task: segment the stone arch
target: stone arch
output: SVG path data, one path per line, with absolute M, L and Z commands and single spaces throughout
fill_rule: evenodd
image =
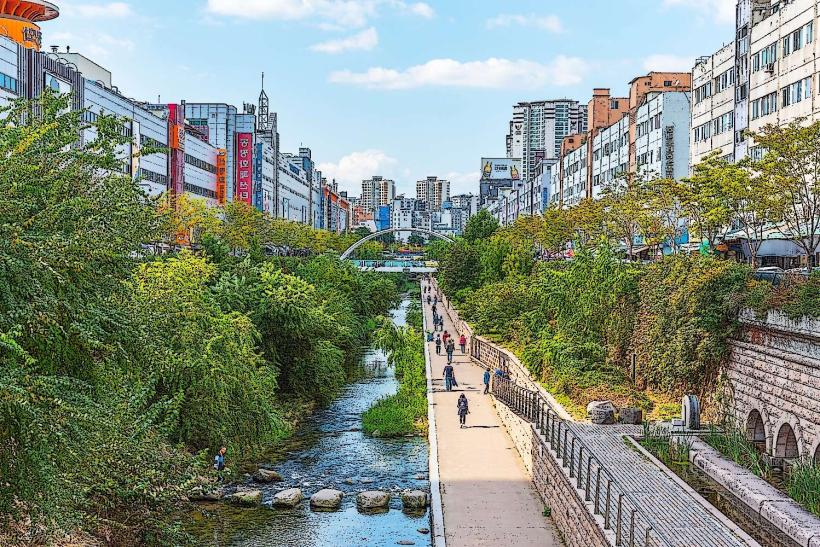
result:
M 819 441 L 814 451 L 812 456 L 814 464 L 820 466 L 820 443 Z
M 358 241 L 349 247 L 339 258 L 343 260 L 348 258 L 357 248 L 365 243 L 382 235 L 399 232 L 412 232 L 419 233 L 444 240 L 450 243 L 454 243 L 454 240 L 448 236 L 429 230 L 421 228 L 390 228 L 372 233 Z
M 790 423 L 784 422 L 778 429 L 774 444 L 774 456 L 789 459 L 796 459 L 800 457 L 800 452 L 799 445 L 796 433 L 794 429 Z
M 766 452 L 768 448 L 766 426 L 761 413 L 756 409 L 752 409 L 746 420 L 746 436 L 747 440 L 753 443 L 759 452 Z

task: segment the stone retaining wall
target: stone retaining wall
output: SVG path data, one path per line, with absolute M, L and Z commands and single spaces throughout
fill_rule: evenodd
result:
M 794 443 L 790 443 L 803 457 L 820 459 L 820 321 L 812 320 L 792 321 L 778 311 L 770 311 L 765 319 L 759 319 L 748 309 L 741 314 L 742 327 L 739 336 L 731 342 L 731 352 L 727 368 L 728 386 L 732 408 L 740 426 L 748 429 L 750 438 L 756 437 L 770 455 L 781 456 L 787 451 L 786 436 L 780 434 L 790 427 L 794 434 Z M 759 413 L 762 423 L 755 432 L 756 413 Z

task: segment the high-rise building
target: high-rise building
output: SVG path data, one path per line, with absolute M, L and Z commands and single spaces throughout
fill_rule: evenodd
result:
M 522 180 L 528 180 L 533 177 L 540 162 L 545 159 L 556 159 L 560 156 L 561 144 L 566 135 L 587 132 L 587 106 L 574 100 L 561 99 L 527 102 L 520 102 L 513 107 L 513 115 L 509 125 L 509 132 L 506 138 L 506 158 L 520 158 L 522 162 Z
M 417 200 L 425 203 L 428 210 L 437 210 L 442 208 L 442 204 L 450 199 L 450 182 L 435 176 L 429 176 L 425 179 L 416 182 L 416 196 Z
M 372 212 L 382 205 L 389 205 L 395 197 L 395 182 L 389 179 L 385 179 L 380 176 L 374 176 L 370 179 L 362 180 L 361 207 Z
M 710 55 L 698 59 L 693 70 L 693 95 L 691 117 L 690 169 L 707 155 L 714 152 L 731 161 L 738 161 L 748 156 L 759 158 L 764 151 L 756 145 L 751 135 L 769 124 L 781 126 L 797 120 L 810 123 L 820 120 L 820 86 L 815 75 L 818 56 L 815 37 L 820 0 L 737 0 L 735 32 L 731 42 Z

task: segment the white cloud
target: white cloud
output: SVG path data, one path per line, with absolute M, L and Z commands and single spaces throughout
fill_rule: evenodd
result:
M 211 14 L 249 19 L 314 20 L 320 27 L 345 28 L 366 26 L 369 20 L 377 15 L 380 7 L 386 6 L 400 12 L 404 12 L 430 19 L 434 14 L 433 8 L 423 2 L 408 4 L 402 0 L 207 0 L 206 9 Z
M 690 72 L 694 66 L 695 56 L 684 56 L 665 54 L 653 54 L 643 60 L 643 69 L 647 71 L 672 72 Z
M 48 43 L 62 46 L 69 45 L 73 51 L 94 59 L 106 60 L 112 57 L 112 53 L 124 51 L 133 52 L 136 48 L 136 44 L 131 40 L 124 38 L 120 38 L 104 33 L 95 33 L 97 32 L 78 34 L 67 32 L 56 32 L 47 36 Z
M 124 2 L 110 2 L 99 4 L 64 4 L 62 10 L 64 14 L 86 18 L 120 18 L 132 16 L 134 13 L 129 4 Z
M 437 59 L 401 70 L 379 67 L 373 67 L 364 72 L 337 71 L 330 74 L 329 80 L 334 83 L 357 85 L 373 89 L 407 89 L 423 87 L 454 87 L 536 89 L 549 85 L 566 86 L 580 84 L 589 69 L 588 64 L 582 59 L 575 57 L 558 56 L 550 64 L 543 64 L 532 61 L 492 58 L 482 61 L 461 62 L 451 59 Z
M 427 19 L 432 19 L 435 15 L 433 8 L 429 4 L 422 2 L 417 2 L 419 3 L 414 3 L 408 6 L 408 11 L 413 14 Z
M 663 0 L 663 7 L 684 7 L 696 10 L 709 19 L 713 19 L 720 23 L 734 23 L 735 17 L 736 0 Z
M 369 149 L 364 151 L 354 152 L 340 158 L 338 162 L 332 162 L 320 163 L 317 168 L 321 171 L 323 176 L 330 180 L 335 178 L 341 188 L 349 191 L 358 196 L 361 191 L 361 181 L 376 175 L 390 177 L 396 168 L 397 160 L 379 149 Z
M 310 49 L 314 51 L 332 54 L 336 54 L 353 50 L 371 50 L 377 46 L 379 41 L 378 34 L 375 28 L 371 27 L 357 34 L 348 37 L 335 40 L 331 40 L 315 44 Z
M 480 174 L 478 168 L 474 171 L 466 172 L 450 172 L 445 174 L 442 178 L 451 182 L 451 195 L 455 195 L 469 193 L 478 194 L 480 189 Z
M 488 29 L 505 28 L 513 26 L 538 28 L 544 30 L 557 34 L 564 32 L 562 23 L 559 17 L 555 15 L 548 15 L 542 16 L 531 14 L 527 15 L 517 14 L 501 14 L 487 20 L 486 25 Z

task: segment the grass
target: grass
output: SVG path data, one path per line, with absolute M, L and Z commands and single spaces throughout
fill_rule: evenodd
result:
M 391 323 L 384 323 L 375 335 L 376 346 L 388 352 L 388 361 L 394 366 L 399 385 L 397 393 L 380 399 L 362 415 L 362 424 L 364 432 L 369 435 L 383 437 L 395 437 L 409 435 L 422 435 L 427 433 L 427 409 L 424 343 L 421 332 L 413 327 L 397 327 Z
M 640 444 L 667 466 L 676 465 L 681 465 L 688 466 L 690 462 L 689 457 L 691 449 L 691 440 L 687 439 L 681 439 L 673 441 L 670 431 L 660 426 L 652 426 L 648 423 L 644 423 L 644 429 Z
M 745 432 L 737 427 L 730 426 L 723 432 L 710 427 L 709 433 L 703 436 L 704 441 L 714 448 L 723 456 L 741 466 L 751 471 L 756 475 L 762 478 L 768 478 L 771 473 L 770 467 L 761 454 L 751 442 L 746 439 Z
M 787 483 L 787 489 L 789 496 L 813 514 L 820 516 L 820 466 L 811 461 L 801 461 L 791 468 Z

